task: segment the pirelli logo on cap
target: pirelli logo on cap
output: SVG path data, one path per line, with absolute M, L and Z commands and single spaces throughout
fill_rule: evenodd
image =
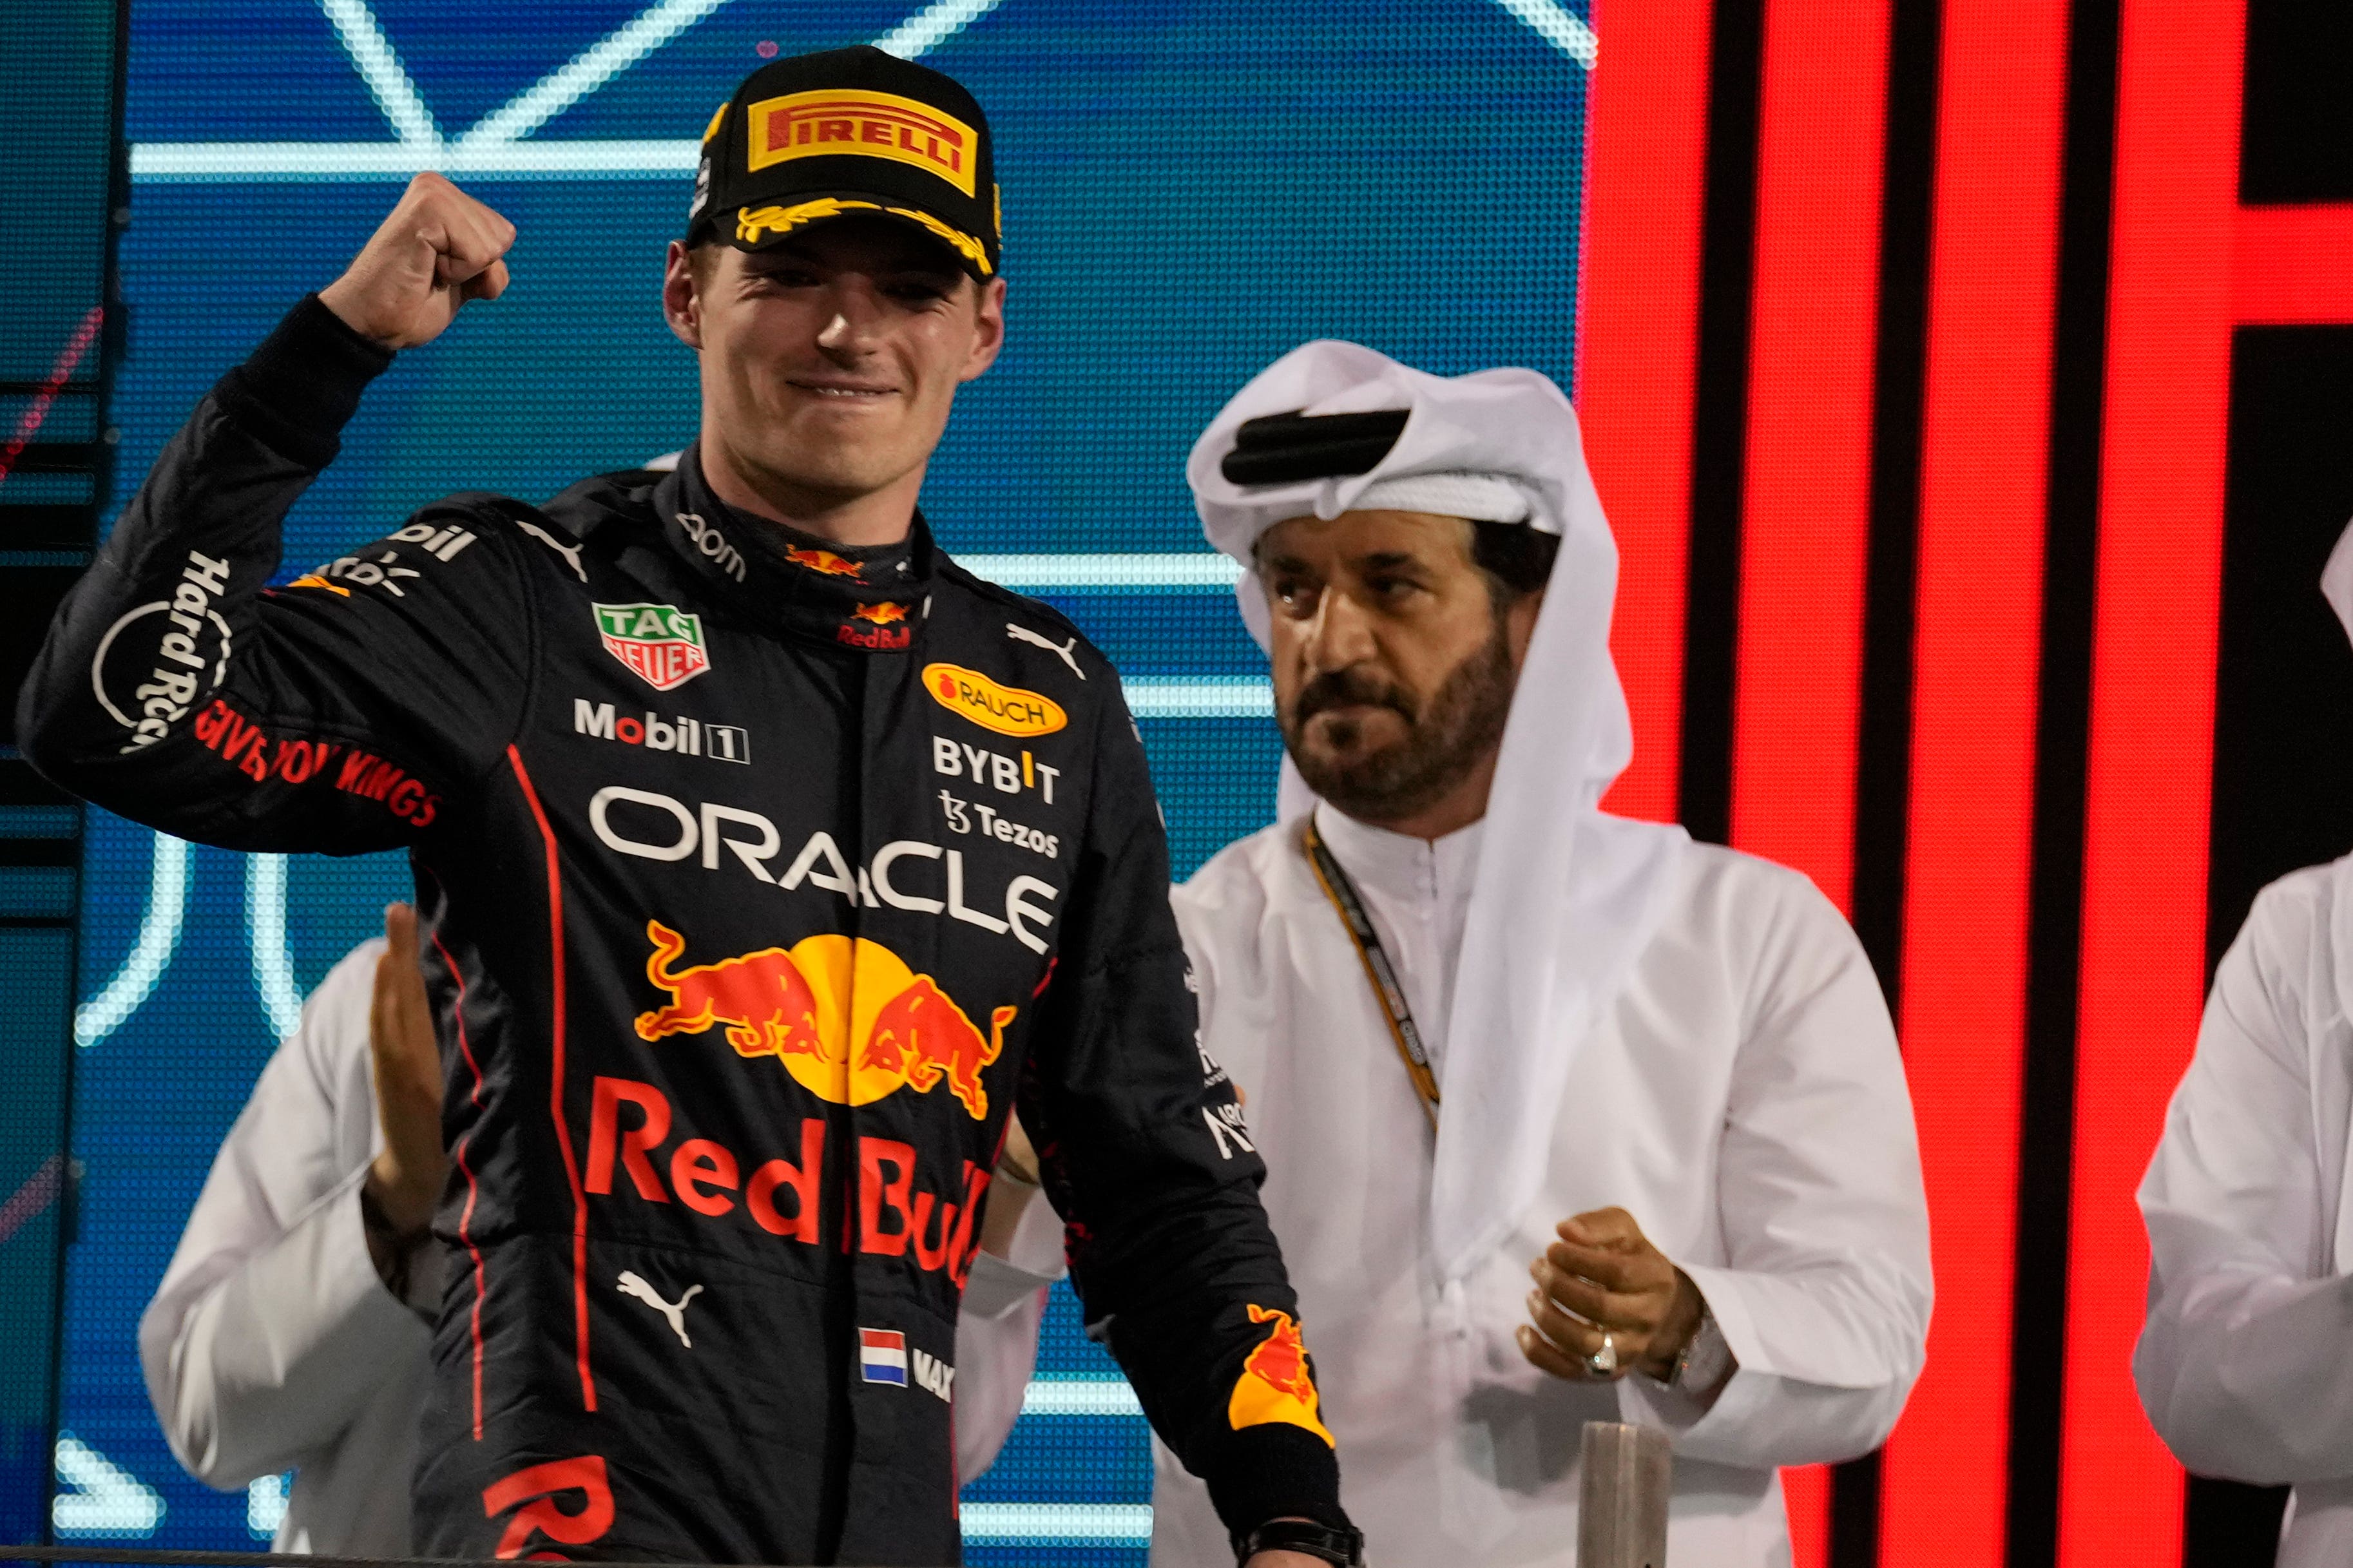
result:
M 835 89 L 803 92 L 755 102 L 747 109 L 747 173 L 802 157 L 853 155 L 882 158 L 921 168 L 952 184 L 967 197 L 976 195 L 977 134 L 972 126 L 930 105 L 892 94 L 861 90 Z

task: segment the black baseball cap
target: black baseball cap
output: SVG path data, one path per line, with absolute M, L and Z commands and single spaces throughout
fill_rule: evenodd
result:
M 987 118 L 967 89 L 943 73 L 865 45 L 775 60 L 750 74 L 712 118 L 704 136 L 686 238 L 689 246 L 713 237 L 746 250 L 760 249 L 811 225 L 845 216 L 876 215 L 923 230 L 949 248 L 963 269 L 980 281 L 996 275 L 1001 261 L 1001 209 Z

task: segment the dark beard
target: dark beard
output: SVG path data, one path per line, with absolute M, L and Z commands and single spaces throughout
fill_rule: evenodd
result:
M 1278 721 L 1288 752 L 1308 787 L 1347 816 L 1377 826 L 1414 816 L 1441 800 L 1500 744 L 1508 717 L 1515 679 L 1502 616 L 1496 616 L 1491 639 L 1463 659 L 1423 705 L 1399 688 L 1353 670 L 1334 671 L 1309 680 Z M 1368 756 L 1336 765 L 1307 755 L 1299 742 L 1303 728 L 1314 715 L 1331 708 L 1356 704 L 1385 706 L 1400 714 L 1409 726 L 1405 739 Z M 1354 740 L 1352 722 L 1334 727 L 1331 738 L 1343 743 Z

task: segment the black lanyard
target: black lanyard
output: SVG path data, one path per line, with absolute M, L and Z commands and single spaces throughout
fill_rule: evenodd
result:
M 1410 1013 L 1409 1005 L 1357 889 L 1323 841 L 1311 816 L 1305 826 L 1302 842 L 1320 884 L 1337 912 L 1356 948 L 1401 1058 L 1434 1131 L 1440 1094 L 1427 1053 Z

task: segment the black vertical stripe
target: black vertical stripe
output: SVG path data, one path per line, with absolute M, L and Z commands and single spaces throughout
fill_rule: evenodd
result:
M 1853 847 L 1852 921 L 1894 1012 L 1900 996 L 1910 775 L 1919 493 L 1935 184 L 1941 0 L 1894 0 L 1887 72 L 1873 397 L 1870 513 Z M 1838 1467 L 1832 1475 L 1831 1568 L 1873 1568 L 1879 1559 L 1881 1457 L 1875 1453 Z
M 2071 16 L 2054 331 L 2035 795 L 2030 893 L 2028 1015 L 2019 1173 L 2007 1557 L 2010 1568 L 2040 1568 L 2054 1561 L 2058 1517 L 2087 742 L 2091 691 L 2118 33 L 2118 0 L 2076 0 Z
M 1679 788 L 1680 819 L 1695 838 L 1721 844 L 1728 840 L 1749 351 L 1764 0 L 1718 0 L 1712 19 L 1701 284 L 1693 429 L 1685 644 Z

